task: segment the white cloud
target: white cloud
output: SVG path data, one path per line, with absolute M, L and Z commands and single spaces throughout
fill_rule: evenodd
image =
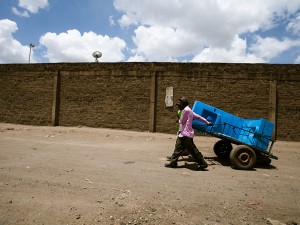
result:
M 133 40 L 137 47 L 134 53 L 141 54 L 145 54 L 150 61 L 154 60 L 159 61 L 167 61 L 173 58 L 195 53 L 196 49 L 194 47 L 201 44 L 201 39 L 198 39 L 191 34 L 184 32 L 181 30 L 177 30 L 170 27 L 153 26 L 149 27 L 141 26 L 135 30 L 135 35 Z
M 298 56 L 295 61 L 296 64 L 300 64 L 300 56 Z
M 15 7 L 12 8 L 12 12 L 16 15 L 20 16 L 21 17 L 29 17 L 29 13 L 27 12 L 33 13 L 37 13 L 40 9 L 44 9 L 48 7 L 49 5 L 48 0 L 19 0 L 18 6 L 23 9 L 25 9 L 22 11 L 20 10 Z
M 115 26 L 115 24 L 113 16 L 110 16 L 109 18 L 109 22 L 111 26 Z
M 234 40 L 229 48 L 216 48 L 208 47 L 203 50 L 198 54 L 190 61 L 195 62 L 217 62 L 238 63 L 264 63 L 265 61 L 261 58 L 258 57 L 253 54 L 247 53 L 247 45 L 246 40 L 241 39 L 237 36 L 235 36 Z
M 51 63 L 56 62 L 91 62 L 95 59 L 91 56 L 94 51 L 99 51 L 103 54 L 99 61 L 121 61 L 124 59 L 124 55 L 122 51 L 126 48 L 126 43 L 122 39 L 115 37 L 116 38 L 111 38 L 107 36 L 98 35 L 93 32 L 86 32 L 82 34 L 77 30 L 69 30 L 65 33 L 58 34 L 49 32 L 44 35 L 40 38 L 40 44 L 47 48 L 45 55 Z
M 290 21 L 287 27 L 287 30 L 292 32 L 292 33 L 297 35 L 300 36 L 300 13 L 298 13 L 297 17 L 296 17 Z
M 127 61 L 128 62 L 145 62 L 146 61 L 145 57 L 144 57 L 140 55 L 135 55 L 130 57 L 129 57 Z
M 27 63 L 29 59 L 29 48 L 28 46 L 24 46 L 18 41 L 14 38 L 12 34 L 16 32 L 18 29 L 17 24 L 13 21 L 6 19 L 2 20 L 0 20 L 0 50 L 1 48 L 0 55 L 0 63 Z M 32 51 L 32 62 L 35 62 L 34 58 L 34 54 Z
M 19 7 L 23 8 L 27 10 L 31 13 L 36 13 L 40 10 L 38 9 L 43 9 L 47 7 L 48 7 L 48 4 L 49 6 L 48 0 L 19 0 Z
M 131 14 L 126 14 L 128 15 L 123 15 L 120 20 L 118 20 L 119 23 L 121 27 L 124 27 L 122 28 L 129 26 L 133 24 L 135 25 L 139 25 L 138 24 L 136 21 L 136 20 L 135 16 Z
M 16 7 L 13 7 L 12 10 L 13 13 L 21 17 L 29 17 L 28 11 L 24 10 L 23 12 L 19 11 Z
M 264 26 L 264 28 L 272 26 L 273 18 L 276 13 L 277 17 L 286 15 L 284 13 L 294 12 L 300 4 L 297 0 L 279 0 L 275 2 L 272 0 L 267 0 L 263 1 L 259 0 L 248 1 L 244 0 L 188 0 L 167 0 L 163 1 L 157 0 L 148 1 L 132 0 L 117 0 L 113 3 L 117 9 L 125 13 L 120 21 L 121 26 L 141 24 L 142 25 L 172 27 L 179 29 L 185 29 L 186 31 L 193 32 L 212 38 L 217 38 L 215 34 L 226 34 L 232 39 L 236 33 L 249 32 L 256 31 Z
M 239 53 L 236 58 L 242 61 L 247 59 L 256 61 L 262 61 L 261 57 L 252 55 L 245 53 L 241 58 L 241 52 L 235 52 L 231 45 L 236 42 L 236 37 L 244 34 L 262 31 L 266 31 L 275 27 L 283 20 L 287 19 L 290 15 L 295 14 L 300 7 L 300 0 L 255 0 L 251 1 L 243 0 L 164 0 L 165 1 L 157 0 L 145 1 L 135 0 L 115 0 L 114 5 L 116 9 L 123 13 L 119 21 L 120 27 L 133 26 L 135 29 L 133 40 L 136 46 L 134 54 L 143 55 L 149 61 L 164 61 L 168 58 L 173 59 L 190 55 L 200 52 L 205 48 L 205 52 L 210 51 L 209 55 L 222 50 L 223 54 L 230 54 Z M 248 45 L 243 49 L 247 52 Z M 293 28 L 295 31 L 295 24 Z
M 257 36 L 255 42 L 249 47 L 247 47 L 246 40 L 242 39 L 236 35 L 234 40 L 229 48 L 219 48 L 207 47 L 204 49 L 192 59 L 192 62 L 217 62 L 240 63 L 267 63 L 273 58 L 277 56 L 281 53 L 288 50 L 293 47 L 300 47 L 300 41 L 295 41 L 288 39 L 281 41 L 277 39 L 273 38 L 262 38 Z
M 300 47 L 300 40 L 293 40 L 285 38 L 285 39 L 281 41 L 275 38 L 268 37 L 264 38 L 258 37 L 255 43 L 250 48 L 251 51 L 256 55 L 264 59 L 268 62 L 270 59 L 275 57 L 281 53 L 293 47 Z

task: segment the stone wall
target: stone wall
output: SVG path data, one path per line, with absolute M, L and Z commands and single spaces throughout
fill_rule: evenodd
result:
M 243 118 L 263 118 L 276 122 L 275 136 L 281 140 L 291 140 L 300 141 L 300 128 L 299 124 L 300 116 L 300 65 L 244 64 L 198 63 L 59 63 L 57 64 L 0 64 L 0 122 L 40 125 L 83 126 L 111 128 L 168 133 L 175 133 L 178 126 L 175 122 L 177 109 L 175 102 L 179 97 L 186 96 L 192 104 L 196 99 Z M 165 107 L 166 87 L 173 87 L 174 93 L 174 107 Z

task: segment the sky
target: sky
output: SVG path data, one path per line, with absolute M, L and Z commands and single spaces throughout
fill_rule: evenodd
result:
M 0 0 L 0 64 L 23 63 L 49 63 L 72 62 L 95 62 L 92 53 L 99 50 L 102 54 L 99 62 L 200 62 L 247 63 L 290 64 L 300 64 L 300 0 L 294 0 L 132 0 Z M 29 47 L 30 43 L 34 44 L 33 48 Z

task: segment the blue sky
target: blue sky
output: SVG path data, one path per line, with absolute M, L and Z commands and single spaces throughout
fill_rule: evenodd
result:
M 102 52 L 101 62 L 216 62 L 243 63 L 269 63 L 300 64 L 300 0 L 162 0 L 0 0 L 0 63 L 29 63 L 29 44 L 32 43 L 36 46 L 32 49 L 31 62 L 36 63 L 79 62 L 93 62 L 92 52 L 97 51 Z

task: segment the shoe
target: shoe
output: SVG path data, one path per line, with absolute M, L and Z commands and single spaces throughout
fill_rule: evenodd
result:
M 167 158 L 167 161 L 170 161 L 172 157 L 170 156 L 165 157 Z
M 177 163 L 175 164 L 170 163 L 166 163 L 165 166 L 165 167 L 172 168 L 176 168 L 177 167 Z
M 197 170 L 204 171 L 209 171 L 207 169 L 208 165 L 198 165 L 197 168 Z

